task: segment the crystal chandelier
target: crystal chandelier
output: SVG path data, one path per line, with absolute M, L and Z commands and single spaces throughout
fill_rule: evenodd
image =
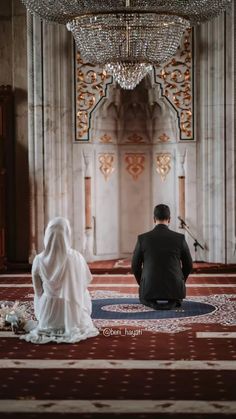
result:
M 180 43 L 182 35 L 186 28 L 209 20 L 217 16 L 230 4 L 232 0 L 108 0 L 104 1 L 100 0 L 22 0 L 29 11 L 38 14 L 41 18 L 59 23 L 66 24 L 68 30 L 72 32 L 77 46 L 83 59 L 90 63 L 104 66 L 107 72 L 112 75 L 123 89 L 133 89 L 151 69 L 153 65 L 162 63 L 174 55 Z

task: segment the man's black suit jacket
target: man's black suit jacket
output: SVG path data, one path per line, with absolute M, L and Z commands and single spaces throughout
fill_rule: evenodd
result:
M 158 223 L 152 231 L 139 235 L 132 259 L 132 270 L 140 287 L 140 299 L 150 300 L 167 299 L 183 299 L 186 295 L 185 281 L 192 269 L 192 260 L 189 249 L 183 234 L 177 233 L 169 229 L 167 225 Z

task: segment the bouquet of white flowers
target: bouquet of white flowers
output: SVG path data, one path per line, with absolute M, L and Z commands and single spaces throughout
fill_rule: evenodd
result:
M 18 301 L 13 302 L 9 301 L 2 301 L 0 304 L 0 329 L 8 330 L 12 330 L 15 334 L 21 333 L 25 333 L 24 325 L 32 319 L 32 312 L 31 303 L 27 302 L 21 303 Z

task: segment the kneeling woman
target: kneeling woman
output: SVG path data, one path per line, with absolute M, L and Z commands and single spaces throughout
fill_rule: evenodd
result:
M 99 334 L 98 329 L 94 326 L 91 318 L 92 306 L 91 299 L 87 287 L 92 280 L 92 276 L 85 260 L 79 252 L 71 248 L 71 233 L 69 221 L 61 217 L 56 217 L 50 221 L 45 231 L 44 244 L 45 250 L 35 257 L 32 268 L 32 277 L 34 289 L 34 307 L 36 319 L 38 320 L 37 326 L 26 335 L 21 336 L 21 339 L 34 343 L 46 343 L 51 341 L 61 343 L 74 343 Z

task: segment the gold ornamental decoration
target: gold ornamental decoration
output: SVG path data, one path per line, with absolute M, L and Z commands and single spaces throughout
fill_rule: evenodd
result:
M 192 46 L 192 28 L 186 30 L 180 47 L 179 47 L 175 56 L 165 64 L 154 67 L 155 82 L 161 85 L 162 95 L 166 97 L 172 104 L 176 110 L 179 122 L 180 134 L 180 140 L 188 140 L 193 139 L 193 69 Z
M 106 182 L 114 171 L 115 170 L 114 165 L 114 154 L 112 153 L 104 153 L 99 155 L 99 159 L 100 166 L 99 168 L 101 172 L 104 176 Z
M 161 176 L 161 180 L 164 181 L 166 180 L 166 177 L 171 169 L 171 154 L 169 153 L 164 153 L 156 155 L 156 169 L 157 173 Z
M 145 156 L 144 154 L 140 153 L 126 153 L 125 156 L 125 161 L 127 164 L 126 169 L 128 173 L 132 176 L 133 180 L 137 180 L 144 170 Z
M 89 139 L 90 118 L 93 110 L 98 103 L 106 94 L 106 88 L 108 83 L 111 83 L 112 79 L 110 75 L 107 75 L 106 71 L 102 68 L 98 68 L 92 64 L 83 62 L 80 56 L 79 52 L 77 52 L 76 63 L 76 141 L 88 141 Z
M 110 143 L 112 143 L 112 137 L 110 135 L 106 134 L 105 134 L 100 138 L 100 142 L 105 144 Z
M 164 133 L 160 135 L 158 139 L 162 142 L 164 142 L 164 143 L 169 141 L 170 139 L 170 137 L 166 134 Z
M 145 142 L 143 138 L 139 135 L 136 133 L 131 133 L 133 134 L 129 135 L 126 142 L 128 143 L 132 143 L 136 144 L 143 143 Z
M 186 29 L 181 45 L 178 49 L 176 55 L 171 59 L 165 63 L 153 67 L 154 75 L 154 82 L 160 86 L 162 95 L 168 100 L 176 111 L 180 134 L 180 140 L 191 140 L 194 138 L 193 127 L 193 71 L 192 36 L 192 29 Z M 112 77 L 102 68 L 82 61 L 79 52 L 77 52 L 76 61 L 76 141 L 81 142 L 89 141 L 90 122 L 92 113 L 95 108 L 101 99 L 106 96 L 107 86 L 112 83 Z M 137 134 L 135 133 L 130 135 L 125 142 L 136 143 L 146 142 Z

